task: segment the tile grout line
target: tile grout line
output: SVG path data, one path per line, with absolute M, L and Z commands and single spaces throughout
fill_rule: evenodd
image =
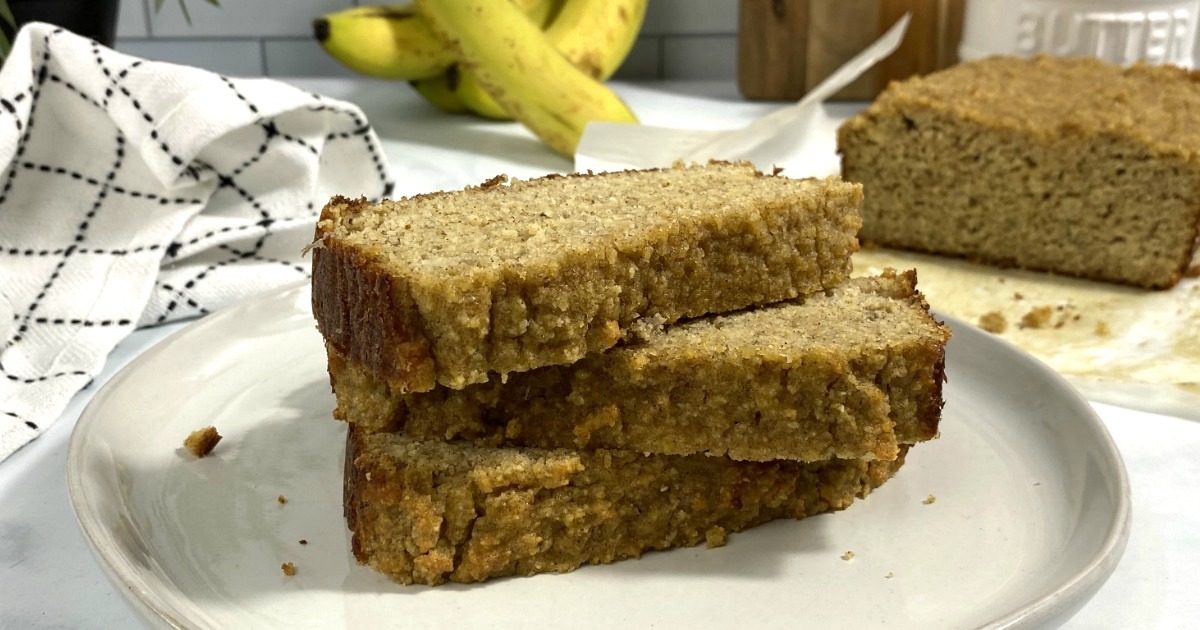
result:
M 665 78 L 666 60 L 665 61 L 666 49 L 666 38 L 662 36 L 657 36 L 658 51 L 656 79 L 662 80 Z
M 147 39 L 154 39 L 152 14 L 150 8 L 150 3 L 154 0 L 141 0 L 141 5 L 146 27 Z

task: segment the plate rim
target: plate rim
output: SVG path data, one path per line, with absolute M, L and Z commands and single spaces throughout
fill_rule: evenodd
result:
M 991 334 L 963 319 L 947 315 L 932 309 L 935 316 L 950 326 L 955 336 L 965 333 L 970 336 L 988 340 L 1028 363 L 1028 367 L 1036 372 L 1044 379 L 1057 384 L 1063 395 L 1075 406 L 1080 408 L 1089 425 L 1096 433 L 1098 444 L 1106 456 L 1103 460 L 1109 467 L 1117 489 L 1115 511 L 1103 544 L 1089 562 L 1055 590 L 1017 610 L 980 627 L 980 630 L 999 630 L 1018 627 L 1027 623 L 1038 625 L 1056 618 L 1060 624 L 1073 616 L 1104 584 L 1115 570 L 1126 549 L 1132 522 L 1132 501 L 1129 477 L 1120 451 L 1107 427 L 1089 402 L 1071 381 L 1044 362 L 1008 340 Z
M 1115 570 L 1126 548 L 1131 529 L 1132 507 L 1129 477 L 1120 451 L 1103 421 L 1077 388 L 1065 377 L 1043 362 L 1005 339 L 993 336 L 966 321 L 931 309 L 934 316 L 951 328 L 955 336 L 974 336 L 984 344 L 993 344 L 1022 362 L 1038 376 L 1053 383 L 1064 398 L 1081 412 L 1073 419 L 1092 431 L 1107 468 L 1105 477 L 1116 490 L 1115 510 L 1102 543 L 1087 563 L 1051 592 L 976 628 L 983 630 L 1000 630 L 1069 619 L 1102 587 Z M 191 322 L 154 343 L 116 372 L 96 393 L 84 408 L 71 431 L 66 457 L 66 476 L 68 495 L 76 521 L 92 554 L 112 584 L 143 619 L 161 627 L 182 629 L 195 627 L 158 604 L 145 583 L 124 568 L 114 545 L 102 546 L 102 539 L 109 530 L 102 527 L 84 488 L 81 468 L 86 439 L 102 415 L 100 411 L 106 398 L 145 363 L 169 349 L 176 339 L 222 323 L 241 310 L 285 298 L 289 293 L 310 291 L 310 282 L 302 280 L 239 301 Z

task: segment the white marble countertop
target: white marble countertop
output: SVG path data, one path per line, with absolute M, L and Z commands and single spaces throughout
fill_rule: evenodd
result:
M 136 332 L 116 348 L 102 374 L 73 400 L 61 419 L 42 436 L 0 464 L 0 628 L 119 628 L 140 626 L 141 622 L 91 554 L 77 526 L 68 498 L 64 474 L 68 439 L 76 419 L 99 388 L 126 363 L 168 335 L 190 324 L 186 322 Z M 1098 594 L 1067 624 L 1067 628 L 1200 628 L 1200 457 L 1200 422 L 1092 403 L 1123 454 L 1133 492 L 1133 524 L 1128 546 L 1119 567 Z M 307 89 L 356 102 L 364 108 L 384 142 L 397 182 L 397 195 L 479 183 L 499 173 L 525 177 L 571 170 L 571 163 L 544 150 L 519 126 L 442 115 L 420 101 L 405 85 L 353 80 L 295 81 Z M 742 102 L 731 83 L 657 83 L 616 86 L 645 123 L 669 126 L 734 126 L 772 109 L 769 105 Z M 844 116 L 856 110 L 856 105 L 834 105 L 831 113 Z M 462 161 L 463 148 L 472 148 L 477 156 Z

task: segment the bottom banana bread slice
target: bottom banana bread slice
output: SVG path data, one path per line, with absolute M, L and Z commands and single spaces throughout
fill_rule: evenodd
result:
M 400 583 L 436 585 L 446 582 L 476 582 L 493 577 L 570 571 L 581 566 L 639 557 L 644 551 L 708 543 L 709 547 L 723 545 L 726 534 L 779 518 L 801 518 L 844 508 L 888 480 L 903 463 L 905 449 L 895 461 L 834 460 L 818 463 L 781 462 L 741 462 L 722 457 L 650 455 L 614 450 L 580 451 L 489 447 L 467 442 L 422 442 L 397 434 L 372 434 L 351 428 L 347 446 L 344 502 L 355 558 Z

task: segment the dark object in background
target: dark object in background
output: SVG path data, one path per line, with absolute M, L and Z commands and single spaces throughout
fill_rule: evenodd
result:
M 958 61 L 956 53 L 962 30 L 964 0 L 741 0 L 739 10 L 738 82 L 740 93 L 749 100 L 796 100 L 880 36 L 908 11 L 912 17 L 905 40 L 896 52 L 833 97 L 845 100 L 871 100 L 891 81 L 948 67 Z
M 40 21 L 60 26 L 80 35 L 94 39 L 106 46 L 112 46 L 115 36 L 120 0 L 7 0 L 15 18 L 17 28 L 28 22 Z

